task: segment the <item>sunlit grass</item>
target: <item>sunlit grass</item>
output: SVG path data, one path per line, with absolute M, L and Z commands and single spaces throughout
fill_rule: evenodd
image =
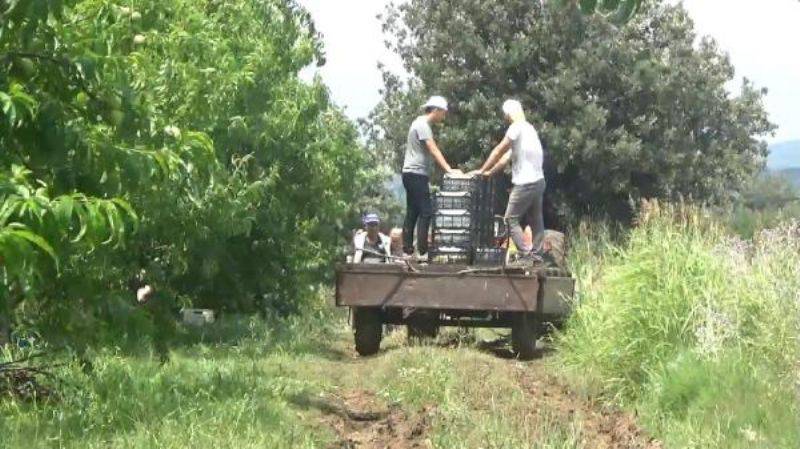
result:
M 800 447 L 800 403 L 794 389 L 800 357 L 800 237 L 795 224 L 760 234 L 751 243 L 730 236 L 702 210 L 686 207 L 660 207 L 654 203 L 645 208 L 640 224 L 619 244 L 606 244 L 607 238 L 577 236 L 573 260 L 581 280 L 578 308 L 557 340 L 564 369 L 579 386 L 610 401 L 638 410 L 650 426 L 671 447 L 755 447 Z
M 462 345 L 441 345 L 442 341 L 457 340 L 457 331 L 446 331 L 441 341 L 407 345 L 404 329 L 389 334 L 378 357 L 356 358 L 352 349 L 352 335 L 343 317 L 337 314 L 287 322 L 267 322 L 257 319 L 225 319 L 204 333 L 184 337 L 164 365 L 148 353 L 132 354 L 110 349 L 94 353 L 90 374 L 73 362 L 55 371 L 60 399 L 54 402 L 26 404 L 9 400 L 0 400 L 0 447 L 5 448 L 310 448 L 339 447 L 336 433 L 326 424 L 324 411 L 309 405 L 316 398 L 341 395 L 354 391 L 367 391 L 380 401 L 401 407 L 411 416 L 430 411 L 432 418 L 425 439 L 430 448 L 586 448 L 579 415 L 560 419 L 546 407 L 532 402 L 528 392 L 520 388 L 518 378 L 529 366 L 476 350 L 469 340 Z

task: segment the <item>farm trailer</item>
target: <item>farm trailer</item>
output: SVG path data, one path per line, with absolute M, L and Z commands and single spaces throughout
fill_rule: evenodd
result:
M 414 267 L 394 264 L 348 264 L 337 266 L 336 305 L 351 308 L 356 350 L 362 356 L 378 353 L 384 324 L 407 325 L 410 337 L 435 337 L 440 326 L 481 327 L 500 327 L 511 328 L 513 350 L 521 358 L 531 358 L 534 354 L 537 340 L 545 330 L 545 322 L 561 322 L 569 313 L 576 280 L 562 270 L 547 269 L 531 270 L 494 268 L 484 269 L 450 265 L 433 265 Z

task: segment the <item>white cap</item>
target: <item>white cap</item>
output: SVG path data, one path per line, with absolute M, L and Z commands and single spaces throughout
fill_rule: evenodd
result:
M 432 96 L 428 100 L 423 107 L 426 108 L 432 107 L 440 109 L 447 111 L 448 109 L 448 102 L 444 97 L 440 96 Z
M 513 117 L 521 115 L 524 115 L 524 111 L 521 103 L 517 100 L 510 99 L 506 100 L 502 106 L 502 110 L 504 114 Z

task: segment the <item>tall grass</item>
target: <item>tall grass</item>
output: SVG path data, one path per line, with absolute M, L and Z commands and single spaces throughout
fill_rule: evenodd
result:
M 223 448 L 316 449 L 360 446 L 347 438 L 369 436 L 369 427 L 384 425 L 379 422 L 353 422 L 353 433 L 337 434 L 337 415 L 323 405 L 329 400 L 360 391 L 379 411 L 390 404 L 400 407 L 409 417 L 408 423 L 388 421 L 388 425 L 415 424 L 413 429 L 426 439 L 421 447 L 449 449 L 572 449 L 592 447 L 593 434 L 584 429 L 584 412 L 568 413 L 541 397 L 535 401 L 533 391 L 520 388 L 520 378 L 538 379 L 527 365 L 508 361 L 468 347 L 459 349 L 429 345 L 406 346 L 405 332 L 390 334 L 379 357 L 355 358 L 352 348 L 352 334 L 342 317 L 308 316 L 294 322 L 224 318 L 211 332 L 172 350 L 170 360 L 161 365 L 155 357 L 107 348 L 92 355 L 93 368 L 89 373 L 74 363 L 56 370 L 59 399 L 44 403 L 27 403 L 0 397 L 0 449 L 58 448 Z M 374 411 L 372 406 L 353 404 L 353 411 Z M 397 438 L 412 438 L 398 427 Z
M 660 208 L 656 202 L 645 205 L 638 226 L 631 231 L 624 243 L 615 244 L 608 238 L 578 237 L 573 245 L 575 269 L 581 279 L 576 311 L 557 340 L 567 374 L 582 379 L 585 387 L 618 404 L 637 409 L 647 423 L 671 448 L 699 447 L 800 447 L 800 401 L 796 390 L 800 357 L 800 241 L 796 224 L 758 234 L 751 242 L 730 236 L 702 210 L 684 206 Z
M 62 360 L 68 363 L 52 370 L 53 378 L 42 379 L 56 391 L 56 399 L 30 403 L 0 397 L 0 448 L 184 448 L 188 447 L 273 448 L 324 448 L 332 439 L 330 432 L 302 419 L 293 403 L 294 397 L 315 395 L 322 391 L 324 379 L 305 377 L 301 361 L 339 357 L 334 348 L 320 344 L 336 333 L 341 321 L 309 318 L 265 321 L 257 318 L 227 317 L 208 331 L 187 331 L 178 341 L 172 342 L 170 361 L 161 364 L 144 343 L 141 352 L 112 348 L 99 349 L 86 355 L 91 361 L 90 370 L 65 354 Z

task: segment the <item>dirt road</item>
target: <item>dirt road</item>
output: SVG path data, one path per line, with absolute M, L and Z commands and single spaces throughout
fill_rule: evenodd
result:
M 553 375 L 556 358 L 551 354 L 530 362 L 521 362 L 511 358 L 502 345 L 441 339 L 428 345 L 407 347 L 401 332 L 379 355 L 369 358 L 359 358 L 342 347 L 348 356 L 339 363 L 321 369 L 333 368 L 336 373 L 331 391 L 304 404 L 317 411 L 318 424 L 328 427 L 334 436 L 330 449 L 400 449 L 446 447 L 485 448 L 496 447 L 618 449 L 658 449 L 662 445 L 647 436 L 637 425 L 634 417 L 622 412 L 602 407 L 574 393 Z

